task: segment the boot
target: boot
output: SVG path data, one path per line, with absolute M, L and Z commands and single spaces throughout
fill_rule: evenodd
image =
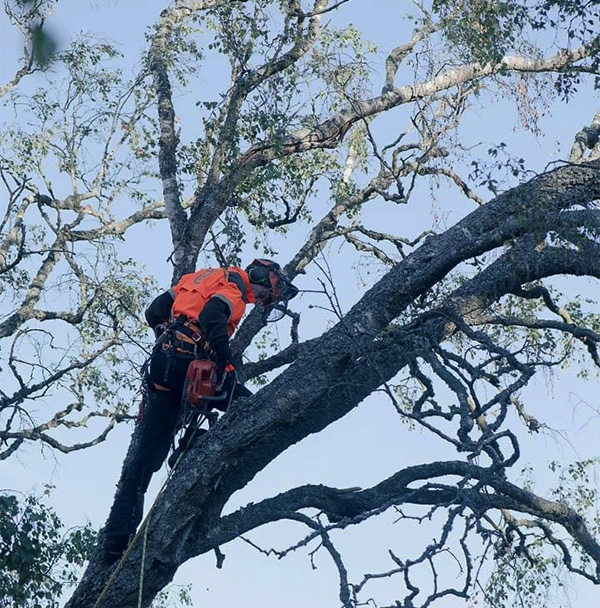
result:
M 113 563 L 118 560 L 122 556 L 128 545 L 130 540 L 130 535 L 115 535 L 113 536 L 105 536 L 103 544 L 103 558 L 109 563 Z
M 167 463 L 169 468 L 173 469 L 181 454 L 195 443 L 199 437 L 208 432 L 207 430 L 202 428 L 188 427 L 179 441 L 178 446 L 169 457 Z

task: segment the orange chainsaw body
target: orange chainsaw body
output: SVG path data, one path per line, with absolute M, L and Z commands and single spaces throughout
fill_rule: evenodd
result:
M 189 404 L 194 407 L 201 407 L 207 404 L 206 398 L 214 397 L 217 385 L 217 370 L 215 365 L 212 361 L 205 359 L 194 359 L 190 364 L 187 371 L 187 399 Z

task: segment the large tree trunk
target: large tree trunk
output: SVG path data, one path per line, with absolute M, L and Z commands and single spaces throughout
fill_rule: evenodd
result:
M 600 259 L 597 243 L 589 239 L 578 249 L 537 248 L 546 232 L 565 226 L 598 224 L 597 211 L 567 211 L 600 198 L 600 161 L 583 166 L 564 166 L 511 190 L 471 214 L 443 234 L 432 238 L 382 278 L 335 327 L 310 343 L 310 348 L 294 347 L 292 365 L 253 397 L 235 403 L 210 431 L 185 455 L 156 506 L 148 532 L 144 567 L 143 606 L 148 606 L 155 594 L 171 580 L 178 567 L 189 558 L 211 550 L 258 525 L 281 518 L 283 514 L 308 505 L 318 505 L 332 515 L 360 510 L 369 502 L 390 498 L 380 488 L 349 495 L 323 488 L 305 488 L 287 493 L 285 499 L 267 500 L 222 519 L 220 514 L 228 500 L 288 447 L 345 415 L 407 364 L 415 362 L 456 330 L 457 322 L 475 316 L 491 302 L 533 280 L 559 273 L 600 275 Z M 517 243 L 497 262 L 458 289 L 437 308 L 403 326 L 389 326 L 407 306 L 463 261 L 497 248 L 511 238 Z M 496 504 L 553 517 L 588 546 L 590 555 L 600 563 L 600 549 L 587 532 L 572 522 L 572 513 L 559 513 L 519 492 L 499 476 L 487 480 L 496 492 Z M 142 542 L 138 541 L 107 589 L 100 606 L 136 607 L 138 600 Z M 114 568 L 102 563 L 98 550 L 66 608 L 94 607 Z M 470 467 L 470 476 L 483 475 L 480 468 L 465 462 L 452 464 L 454 474 L 465 474 L 461 467 Z M 435 477 L 448 463 L 434 463 L 424 472 Z

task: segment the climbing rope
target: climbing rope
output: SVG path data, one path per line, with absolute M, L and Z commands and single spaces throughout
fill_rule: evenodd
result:
M 182 451 L 161 487 L 147 514 L 131 542 L 123 554 L 93 606 L 93 608 L 98 608 L 124 564 L 136 545 L 139 538 L 143 532 L 142 564 L 141 568 L 140 583 L 138 594 L 138 608 L 141 608 L 142 603 L 143 585 L 143 570 L 145 562 L 146 544 L 148 525 L 154 510 L 161 496 L 176 468 L 187 448 Z
M 140 571 L 140 578 L 138 592 L 138 608 L 142 607 L 144 573 L 146 555 L 147 537 L 149 526 L 148 525 L 154 510 L 157 505 L 160 498 L 183 456 L 186 452 L 189 446 L 193 445 L 193 440 L 200 425 L 204 422 L 204 418 L 196 423 L 195 429 L 186 445 L 179 455 L 161 487 L 141 525 L 116 566 L 92 608 L 99 608 L 102 601 L 136 544 L 140 536 L 143 535 L 142 553 Z M 233 397 L 234 389 L 231 389 L 226 408 L 227 410 L 231 404 Z M 202 412 L 204 417 L 208 419 L 207 412 Z

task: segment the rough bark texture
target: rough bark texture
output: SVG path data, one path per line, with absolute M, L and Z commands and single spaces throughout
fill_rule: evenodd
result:
M 509 483 L 501 473 L 502 463 L 485 468 L 465 462 L 438 462 L 403 470 L 371 489 L 358 492 L 343 492 L 332 488 L 314 487 L 298 488 L 222 518 L 221 513 L 229 498 L 283 451 L 310 434 L 318 432 L 356 407 L 362 400 L 418 357 L 423 357 L 456 330 L 456 324 L 482 312 L 493 301 L 535 279 L 559 273 L 600 276 L 598 244 L 588 238 L 580 248 L 564 249 L 540 246 L 549 230 L 598 225 L 597 211 L 567 211 L 583 207 L 600 197 L 600 162 L 594 161 L 580 166 L 563 166 L 502 194 L 487 205 L 480 207 L 446 232 L 429 239 L 370 289 L 339 323 L 304 349 L 296 346 L 290 367 L 253 397 L 236 403 L 185 457 L 171 479 L 152 516 L 147 545 L 142 606 L 148 606 L 155 594 L 171 580 L 178 566 L 191 557 L 212 550 L 243 532 L 270 521 L 293 516 L 301 508 L 314 505 L 328 513 L 331 519 L 349 517 L 397 502 L 431 504 L 437 500 L 485 509 L 510 509 L 558 523 L 583 546 L 590 557 L 600 565 L 600 547 L 577 515 L 563 505 L 544 500 Z M 497 262 L 452 293 L 438 310 L 432 310 L 407 325 L 391 325 L 407 306 L 465 260 L 501 246 L 511 238 L 516 242 Z M 141 556 L 141 542 L 133 550 L 104 597 L 101 606 L 137 606 Z M 67 608 L 93 607 L 112 571 L 95 556 Z M 406 492 L 411 479 L 427 479 L 450 474 L 482 482 L 462 493 L 455 487 Z

